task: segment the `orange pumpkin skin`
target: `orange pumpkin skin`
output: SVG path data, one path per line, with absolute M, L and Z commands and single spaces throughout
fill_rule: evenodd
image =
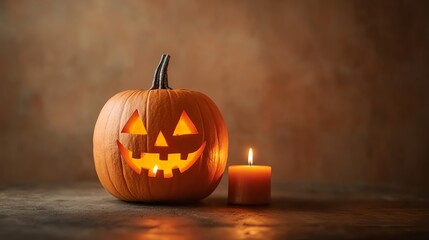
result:
M 150 90 L 129 90 L 117 94 L 110 99 L 102 109 L 95 126 L 93 141 L 93 149 L 96 171 L 101 183 L 106 190 L 119 199 L 127 201 L 160 202 L 185 202 L 201 200 L 211 194 L 219 183 L 223 175 L 227 159 L 228 143 L 228 134 L 222 115 L 212 100 L 202 93 L 187 90 L 154 89 Z M 139 116 L 143 125 L 145 133 L 134 134 L 124 130 L 126 125 L 131 121 L 132 116 Z M 195 131 L 189 134 L 176 134 L 179 122 L 185 114 L 188 122 Z M 155 174 L 152 169 L 156 164 L 159 169 Z

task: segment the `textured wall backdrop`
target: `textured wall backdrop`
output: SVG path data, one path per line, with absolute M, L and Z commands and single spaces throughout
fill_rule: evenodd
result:
M 172 54 L 169 74 L 172 87 L 192 89 L 206 93 L 217 103 L 226 120 L 230 137 L 229 164 L 245 163 L 247 147 L 254 146 L 256 163 L 273 165 L 274 181 L 289 184 L 313 184 L 343 186 L 401 187 L 424 190 L 429 187 L 429 3 L 423 1 L 124 1 L 0 1 L 0 151 L 0 182 L 64 182 L 96 179 L 92 156 L 92 135 L 95 122 L 101 107 L 113 94 L 126 89 L 147 89 L 150 85 L 154 70 L 162 53 Z

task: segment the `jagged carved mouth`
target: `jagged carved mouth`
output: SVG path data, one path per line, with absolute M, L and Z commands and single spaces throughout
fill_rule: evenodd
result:
M 160 160 L 160 153 L 149 153 L 141 152 L 140 158 L 132 158 L 132 151 L 123 146 L 121 142 L 117 139 L 117 144 L 120 151 L 122 157 L 125 161 L 136 173 L 141 174 L 141 169 L 145 169 L 148 170 L 148 177 L 156 177 L 159 170 L 163 171 L 163 178 L 169 178 L 173 177 L 172 169 L 178 169 L 182 173 L 189 169 L 200 157 L 206 145 L 206 141 L 203 142 L 199 148 L 195 151 L 187 154 L 178 153 L 173 153 L 167 154 L 167 160 Z

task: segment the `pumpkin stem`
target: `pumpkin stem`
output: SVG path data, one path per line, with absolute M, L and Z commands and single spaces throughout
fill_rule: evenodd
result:
M 159 75 L 164 59 L 166 56 L 167 55 L 163 54 L 159 63 L 156 69 L 153 80 L 152 85 L 150 89 L 150 90 L 154 89 L 158 89 L 159 87 Z
M 168 65 L 170 57 L 168 54 L 163 54 L 161 58 L 161 60 L 157 68 L 155 73 L 153 82 L 151 87 L 150 90 L 157 89 L 171 89 L 168 84 L 168 72 L 167 74 Z
M 167 73 L 170 56 L 168 54 L 164 54 L 165 56 L 163 60 L 163 62 L 160 69 L 159 76 L 159 89 L 171 89 L 168 85 L 168 73 Z

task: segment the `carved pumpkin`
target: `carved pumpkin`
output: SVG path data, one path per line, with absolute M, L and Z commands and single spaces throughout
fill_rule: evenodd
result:
M 104 188 L 117 198 L 128 201 L 161 202 L 194 201 L 202 199 L 211 194 L 218 184 L 223 174 L 227 159 L 228 139 L 226 126 L 220 112 L 212 100 L 202 93 L 182 89 L 172 90 L 168 85 L 167 69 L 169 60 L 169 55 L 163 55 L 154 76 L 152 87 L 148 90 L 130 90 L 118 93 L 107 102 L 101 111 L 95 126 L 93 141 L 94 160 L 97 174 Z

